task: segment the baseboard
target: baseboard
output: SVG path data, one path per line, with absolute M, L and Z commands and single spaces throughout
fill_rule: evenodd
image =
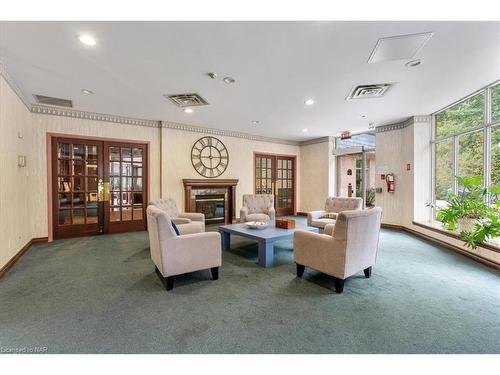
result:
M 381 224 L 382 228 L 392 229 L 405 231 L 422 239 L 432 243 L 437 244 L 441 246 L 451 250 L 457 252 L 478 262 L 485 265 L 493 268 L 500 271 L 500 265 L 488 259 L 476 254 L 471 253 L 459 247 L 427 235 L 409 228 L 400 225 L 386 224 Z
M 19 260 L 30 248 L 34 243 L 48 242 L 48 237 L 42 237 L 40 238 L 34 238 L 29 241 L 23 248 L 8 261 L 6 265 L 3 266 L 0 270 L 0 279 L 2 279 L 5 275 Z

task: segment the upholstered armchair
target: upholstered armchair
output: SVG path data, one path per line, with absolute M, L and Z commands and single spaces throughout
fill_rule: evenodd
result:
M 344 286 L 344 280 L 358 272 L 363 271 L 366 278 L 371 276 L 372 267 L 375 263 L 378 247 L 382 210 L 379 206 L 371 209 L 343 211 L 338 215 L 335 226 L 328 226 L 327 231 L 333 230 L 333 235 L 325 234 L 319 234 L 301 230 L 294 232 L 294 257 L 297 267 L 297 276 L 301 277 L 306 266 L 335 277 L 335 288 L 337 293 L 342 293 Z
M 155 266 L 155 270 L 167 290 L 173 289 L 174 276 L 187 273 L 210 268 L 214 280 L 218 280 L 218 269 L 222 263 L 221 241 L 220 234 L 216 232 L 195 233 L 184 235 L 177 235 L 172 227 L 170 218 L 166 212 L 150 204 L 147 209 L 147 218 L 151 257 Z
M 326 201 L 324 210 L 313 211 L 308 213 L 307 218 L 308 227 L 309 226 L 317 227 L 323 230 L 327 224 L 335 224 L 335 222 L 339 213 L 346 210 L 362 210 L 362 198 L 336 197 L 328 197 Z
M 175 223 L 179 230 L 180 234 L 186 234 L 204 232 L 205 230 L 205 219 L 204 214 L 200 213 L 180 213 L 178 209 L 174 200 L 170 198 L 162 198 L 155 201 L 148 203 L 162 210 L 168 214 L 171 220 L 171 221 Z
M 247 194 L 243 196 L 243 205 L 240 211 L 240 222 L 257 221 L 270 221 L 275 220 L 274 195 L 268 194 L 257 194 L 253 195 Z

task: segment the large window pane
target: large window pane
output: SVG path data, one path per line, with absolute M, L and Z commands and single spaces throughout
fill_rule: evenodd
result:
M 500 84 L 497 84 L 497 85 L 491 88 L 491 97 L 492 117 L 492 121 L 495 121 L 500 120 Z
M 484 122 L 484 92 L 477 94 L 441 112 L 436 115 L 436 136 L 437 138 L 454 134 L 480 125 Z
M 436 144 L 436 184 L 435 188 L 436 204 L 440 207 L 444 206 L 448 193 L 452 192 L 453 184 L 453 140 L 446 140 Z
M 491 133 L 491 184 L 498 186 L 500 186 L 500 126 L 492 128 Z
M 459 138 L 458 167 L 458 173 L 460 177 L 466 177 L 483 176 L 483 130 L 477 132 L 461 135 Z

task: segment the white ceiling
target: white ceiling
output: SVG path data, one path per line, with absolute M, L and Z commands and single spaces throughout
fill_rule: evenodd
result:
M 163 120 L 237 131 L 292 140 L 300 140 L 337 134 L 341 130 L 361 131 L 368 129 L 369 121 L 379 125 L 401 120 L 416 114 L 428 114 L 500 78 L 500 22 L 124 22 L 26 22 L 22 23 L 0 22 L 0 57 L 10 74 L 27 97 L 34 101 L 33 94 L 73 99 L 75 109 L 155 120 Z M 433 36 L 415 57 L 423 59 L 424 64 L 415 68 L 404 67 L 406 60 L 368 64 L 367 60 L 379 37 L 434 31 Z M 354 85 L 397 82 L 384 98 L 376 99 L 344 100 Z M 162 95 L 197 92 L 209 102 L 209 106 L 195 108 L 194 113 L 186 114 Z M 88 32 L 98 40 L 95 47 L 83 46 L 75 36 Z M 229 85 L 222 82 L 224 76 L 234 76 L 236 83 Z M 209 79 L 206 72 L 216 72 L 220 77 L 216 80 Z M 305 106 L 303 101 L 312 97 L 316 103 L 312 106 Z M 94 91 L 95 95 L 85 95 L 80 91 L 85 88 Z M 259 125 L 253 125 L 252 120 L 260 121 Z

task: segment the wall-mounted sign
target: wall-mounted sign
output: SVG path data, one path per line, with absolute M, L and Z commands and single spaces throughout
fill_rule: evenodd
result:
M 381 174 L 381 180 L 385 180 L 385 174 Z
M 347 175 L 350 176 L 352 175 L 352 169 L 347 169 Z
M 351 138 L 351 134 L 350 131 L 343 131 L 340 136 L 341 140 L 349 139 Z
M 411 170 L 411 165 L 412 164 L 408 163 L 406 165 L 406 170 L 409 171 Z

